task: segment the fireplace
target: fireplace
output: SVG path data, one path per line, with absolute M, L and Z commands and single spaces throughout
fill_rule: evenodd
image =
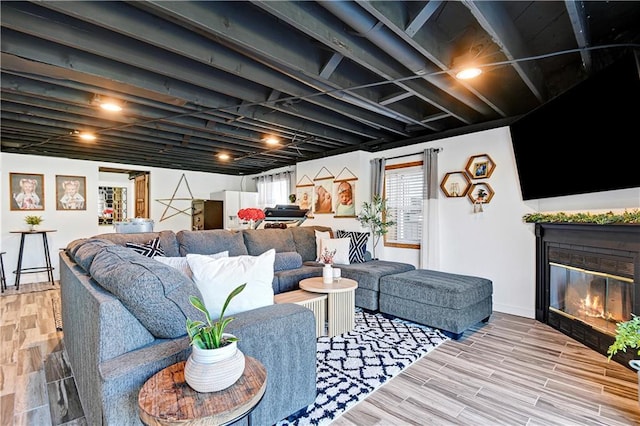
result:
M 604 355 L 614 339 L 616 323 L 630 319 L 632 314 L 640 315 L 640 225 L 557 224 L 539 223 L 536 227 L 536 319 L 547 324 Z M 628 349 L 627 353 L 618 353 L 613 359 L 625 365 L 630 359 L 637 358 L 636 352 Z

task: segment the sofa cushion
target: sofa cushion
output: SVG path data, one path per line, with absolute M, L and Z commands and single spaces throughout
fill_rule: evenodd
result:
M 275 253 L 274 270 L 275 272 L 280 271 L 294 269 L 301 267 L 303 263 L 302 258 L 300 254 L 296 252 L 279 252 Z
M 192 271 L 194 281 L 203 296 L 202 300 L 213 319 L 219 316 L 228 295 L 239 285 L 247 283 L 246 288 L 231 301 L 224 315 L 230 315 L 256 308 L 273 304 L 274 291 L 272 287 L 275 254 L 275 250 L 271 249 L 258 256 L 245 255 L 216 259 L 201 255 L 187 254 L 187 260 Z
M 299 253 L 302 257 L 303 261 L 314 261 L 318 259 L 316 244 L 315 230 L 326 231 L 331 231 L 331 228 L 322 226 L 300 226 L 298 227 L 293 227 L 289 228 L 294 240 L 296 246 L 295 251 Z
M 369 235 L 369 233 L 363 232 L 355 232 L 351 231 L 337 230 L 336 234 L 337 238 L 350 238 L 349 257 L 350 263 L 361 263 L 365 262 L 365 257 L 366 247 Z
M 349 260 L 349 256 L 350 238 L 331 238 L 329 239 L 323 238 L 320 243 L 321 249 L 321 261 L 323 255 L 327 252 L 331 253 L 335 251 L 335 254 L 333 256 L 332 263 L 338 265 L 346 265 L 350 264 Z
M 107 240 L 96 238 L 89 239 L 75 240 L 82 243 L 74 244 L 72 245 L 69 251 L 70 257 L 82 268 L 88 273 L 92 263 L 97 253 L 99 253 L 104 247 L 115 246 L 115 244 Z
M 296 252 L 296 247 L 291 232 L 287 229 L 263 229 L 259 230 L 243 230 L 242 233 L 248 254 L 253 256 L 257 256 L 265 252 L 270 249 L 275 249 L 276 252 Z
M 218 229 L 216 230 L 207 230 L 197 231 L 183 230 L 178 232 L 176 236 L 179 246 L 180 255 L 185 256 L 188 254 L 200 254 L 205 255 L 228 251 L 230 256 L 248 255 L 241 232 L 236 232 Z
M 172 267 L 177 269 L 190 279 L 193 279 L 192 272 L 186 257 L 175 257 L 155 256 L 154 259 L 164 264 Z M 217 258 L 228 257 L 228 251 L 218 253 L 214 254 L 208 256 L 212 258 Z
M 314 265 L 304 265 L 298 268 L 294 269 L 279 271 L 275 272 L 274 277 L 274 289 L 276 293 L 282 293 L 299 289 L 299 282 L 303 279 L 322 276 L 322 266 L 316 262 Z
M 157 338 L 175 338 L 186 335 L 185 323 L 187 318 L 200 318 L 202 314 L 189 303 L 189 295 L 201 296 L 195 284 L 176 269 L 139 254 L 125 247 L 115 245 L 102 249 L 95 257 L 90 268 L 91 275 L 101 286 L 116 296 L 135 317 Z
M 158 237 L 166 256 L 180 256 L 176 235 L 171 229 L 158 232 L 130 233 L 110 233 L 100 234 L 93 237 L 108 240 L 118 245 L 124 246 L 129 242 L 143 244 Z
M 374 260 L 363 263 L 359 263 L 341 266 L 341 274 L 343 278 L 355 279 L 358 283 L 358 289 L 367 289 L 375 292 L 379 292 L 379 279 L 383 276 L 400 273 L 416 269 L 413 265 L 404 263 L 391 261 Z
M 145 243 L 141 243 L 127 242 L 125 246 L 132 249 L 136 252 L 145 256 L 152 258 L 156 256 L 165 256 L 165 253 L 160 243 L 159 236 Z
M 315 261 L 320 261 L 322 252 L 322 244 L 321 244 L 323 239 L 331 239 L 332 235 L 330 231 L 325 231 L 315 230 L 316 253 Z

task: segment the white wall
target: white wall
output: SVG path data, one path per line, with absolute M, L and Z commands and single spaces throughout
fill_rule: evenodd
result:
M 192 198 L 208 199 L 210 192 L 225 190 L 240 190 L 245 178 L 236 176 L 145 167 L 141 166 L 14 154 L 0 153 L 1 197 L 0 220 L 0 251 L 7 252 L 3 257 L 8 286 L 14 284 L 16 276 L 12 273 L 16 268 L 21 234 L 10 233 L 11 231 L 28 229 L 23 218 L 30 213 L 43 216 L 42 229 L 55 229 L 48 239 L 55 279 L 59 279 L 59 265 L 58 251 L 74 240 L 102 233 L 115 232 L 113 225 L 99 226 L 97 222 L 98 185 L 122 183 L 127 180 L 112 173 L 99 173 L 99 167 L 150 171 L 150 218 L 154 220 L 154 231 L 190 229 L 191 225 L 190 207 Z M 11 173 L 44 174 L 44 210 L 34 211 L 10 211 L 9 174 Z M 56 211 L 55 174 L 86 176 L 86 211 Z M 45 266 L 42 239 L 39 235 L 26 235 L 22 268 Z M 22 274 L 21 283 L 47 281 L 46 273 Z M 127 196 L 130 204 L 128 216 L 133 216 L 133 187 Z M 186 178 L 181 180 L 183 173 Z
M 508 127 L 504 127 L 376 153 L 357 152 L 300 163 L 296 165 L 296 183 L 306 176 L 313 180 L 324 165 L 335 177 L 346 169 L 358 177 L 355 193 L 357 207 L 370 198 L 370 158 L 391 157 L 419 152 L 428 147 L 440 147 L 444 149 L 439 155 L 439 183 L 447 172 L 463 171 L 469 156 L 489 154 L 497 165 L 488 181 L 496 193 L 490 203 L 484 206 L 484 213 L 474 214 L 471 202 L 466 198 L 447 198 L 440 192 L 439 205 L 440 229 L 440 269 L 449 272 L 481 276 L 492 279 L 494 288 L 494 310 L 531 318 L 535 317 L 535 246 L 534 225 L 522 223 L 522 215 L 533 212 L 612 211 L 616 212 L 640 208 L 640 188 L 522 202 Z M 75 239 L 113 230 L 97 226 L 96 212 L 91 206 L 97 204 L 98 167 L 103 166 L 151 171 L 151 217 L 155 222 L 155 230 L 190 228 L 190 216 L 181 213 L 162 221 L 161 216 L 174 214 L 176 209 L 167 207 L 157 200 L 171 198 L 183 171 L 1 153 L 0 165 L 2 192 L 2 207 L 0 211 L 1 250 L 5 251 L 5 270 L 12 285 L 20 235 L 10 234 L 10 230 L 25 229 L 23 219 L 27 212 L 9 211 L 8 172 L 45 174 L 46 194 L 43 226 L 59 230 L 49 238 L 54 266 L 58 265 L 57 250 Z M 54 174 L 87 176 L 87 188 L 95 188 L 87 196 L 87 212 L 55 211 Z M 194 198 L 208 199 L 210 192 L 225 190 L 255 190 L 255 182 L 249 177 L 240 177 L 193 172 L 184 172 Z M 365 231 L 355 218 L 335 218 L 329 214 L 316 214 L 314 218 L 306 220 L 305 225 L 325 225 L 337 229 Z M 417 250 L 382 247 L 380 243 L 377 249 L 379 258 L 406 262 L 418 266 L 419 254 Z M 32 235 L 27 243 L 24 266 L 41 266 L 41 243 Z M 182 181 L 175 198 L 190 198 L 186 185 Z M 46 281 L 46 274 L 24 276 L 23 282 Z M 186 208 L 191 204 L 187 199 L 171 204 L 178 209 Z
M 534 225 L 523 223 L 522 218 L 525 213 L 560 211 L 589 211 L 593 213 L 611 210 L 615 212 L 640 208 L 640 188 L 524 202 L 521 197 L 508 126 L 504 127 L 376 153 L 352 153 L 326 159 L 299 163 L 297 169 L 298 180 L 305 174 L 312 178 L 324 164 L 337 174 L 344 164 L 358 175 L 357 206 L 370 197 L 369 159 L 379 157 L 388 158 L 421 152 L 425 148 L 443 148 L 439 155 L 439 184 L 447 172 L 463 171 L 470 156 L 488 153 L 497 166 L 489 179 L 475 180 L 471 182 L 488 182 L 496 194 L 489 204 L 484 205 L 484 213 L 474 214 L 472 204 L 468 198 L 449 198 L 439 191 L 440 245 L 440 270 L 455 273 L 486 277 L 493 281 L 494 294 L 493 298 L 494 310 L 531 318 L 535 318 L 535 246 Z M 386 247 L 382 249 L 379 244 L 377 251 L 379 258 L 419 265 L 419 250 Z M 307 224 L 319 224 L 331 226 L 335 229 L 363 230 L 355 219 L 335 219 L 330 215 L 318 215 Z M 392 161 L 399 162 L 417 160 L 418 155 Z

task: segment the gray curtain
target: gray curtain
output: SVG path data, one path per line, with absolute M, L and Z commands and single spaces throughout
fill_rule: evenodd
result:
M 382 196 L 384 187 L 384 182 L 386 159 L 384 158 L 375 158 L 370 161 L 371 165 L 372 172 L 371 183 L 371 199 L 373 199 L 374 195 L 378 195 Z
M 423 156 L 424 182 L 423 205 L 423 224 L 421 246 L 420 267 L 424 269 L 439 269 L 439 231 L 438 199 L 439 195 L 438 188 L 438 154 L 441 149 L 435 148 L 424 149 Z

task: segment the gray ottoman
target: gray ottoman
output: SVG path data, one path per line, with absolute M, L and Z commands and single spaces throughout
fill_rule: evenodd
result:
M 492 312 L 492 281 L 484 278 L 462 275 L 430 270 L 419 269 L 411 271 L 381 277 L 379 287 L 380 294 L 379 303 L 379 310 L 384 314 L 401 318 L 443 330 L 446 334 L 455 339 L 460 339 L 465 329 L 481 321 L 487 322 Z

